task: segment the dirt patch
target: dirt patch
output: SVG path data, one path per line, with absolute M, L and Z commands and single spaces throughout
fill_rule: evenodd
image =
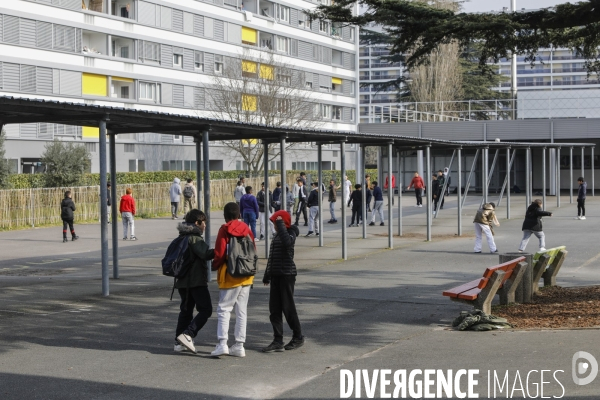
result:
M 534 294 L 534 302 L 527 304 L 515 304 L 507 306 L 493 306 L 492 314 L 505 318 L 517 328 L 525 329 L 572 328 L 579 328 L 600 327 L 600 286 L 572 288 L 564 288 L 556 286 L 542 289 L 539 294 Z

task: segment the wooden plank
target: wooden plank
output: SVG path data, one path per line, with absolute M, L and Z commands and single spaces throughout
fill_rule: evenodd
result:
M 484 273 L 483 276 L 485 278 L 490 278 L 493 273 L 497 270 L 508 271 L 506 270 L 512 269 L 520 262 L 524 261 L 526 257 L 519 257 L 517 258 L 512 260 L 508 262 L 502 264 L 487 268 Z
M 443 296 L 454 297 L 458 297 L 458 295 L 462 293 L 478 287 L 479 283 L 480 283 L 481 279 L 477 279 L 454 288 L 449 289 L 443 292 Z
M 478 288 L 474 288 L 470 290 L 462 293 L 458 295 L 459 300 L 460 299 L 467 300 L 476 300 L 479 294 L 482 290 Z
M 481 289 L 485 288 L 488 283 L 489 279 L 487 278 L 482 278 L 480 281 L 480 282 L 477 287 L 480 289 Z

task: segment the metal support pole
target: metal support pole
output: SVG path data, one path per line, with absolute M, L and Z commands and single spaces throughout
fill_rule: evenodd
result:
M 584 177 L 585 179 L 585 169 L 584 171 L 585 165 L 584 161 L 585 151 L 585 147 L 581 147 L 581 177 Z
M 506 149 L 506 167 L 507 171 L 506 175 L 507 205 L 506 207 L 507 211 L 507 219 L 510 219 L 511 215 L 510 214 L 510 209 L 511 205 L 510 198 L 511 186 L 510 175 L 512 163 L 514 162 L 514 158 L 516 153 L 516 148 L 513 152 L 512 159 L 510 156 L 510 148 Z
M 324 237 L 323 220 L 323 209 L 322 205 L 323 195 L 322 189 L 323 185 L 322 178 L 322 145 L 318 143 L 317 147 L 318 157 L 318 175 L 317 180 L 319 185 L 317 190 L 318 192 L 318 229 L 315 229 L 319 235 L 319 247 L 324 247 L 324 242 L 323 235 Z
M 117 204 L 117 199 L 116 158 L 116 154 L 115 150 L 116 146 L 115 142 L 116 140 L 115 134 L 110 134 L 109 137 L 110 161 L 110 171 L 111 193 L 111 204 L 112 236 L 113 270 L 113 279 L 119 279 L 119 270 L 118 247 L 118 235 L 117 212 L 118 211 Z M 106 187 L 102 188 L 100 190 L 106 190 Z
M 389 142 L 388 147 L 388 248 L 392 249 L 393 247 L 393 203 L 393 197 L 394 191 L 392 183 L 393 181 L 393 144 Z
M 482 200 L 485 205 L 488 201 L 488 172 L 489 174 L 488 166 L 489 168 L 488 159 L 488 155 L 489 149 L 484 147 L 482 158 Z
M 477 149 L 474 158 L 469 174 L 467 178 L 467 181 L 465 185 L 465 190 L 464 195 L 462 199 L 462 202 L 461 207 L 464 207 L 464 204 L 467 198 L 471 180 L 475 169 L 480 151 L 480 149 Z
M 593 198 L 594 196 L 594 183 L 595 177 L 594 166 L 595 168 L 594 161 L 594 147 L 591 147 L 591 194 Z
M 431 210 L 432 202 L 432 198 L 431 185 L 429 184 L 426 188 L 427 196 L 426 194 L 427 206 L 426 214 L 427 232 L 427 241 L 431 241 L 431 220 L 432 208 Z M 432 176 L 431 171 L 431 151 L 430 146 L 426 146 L 426 168 L 428 180 L 425 181 L 426 184 L 431 181 Z
M 399 150 L 397 153 L 397 164 L 398 176 L 397 180 L 398 186 L 398 193 L 399 191 L 398 198 L 398 236 L 402 236 L 402 196 L 403 185 L 402 178 L 402 166 L 400 158 L 401 158 L 401 153 Z
M 530 152 L 530 148 L 526 148 L 526 160 L 525 165 L 526 163 L 525 171 L 526 185 L 525 183 L 526 189 L 526 203 L 525 207 L 528 208 L 529 204 L 531 203 L 530 192 L 530 188 L 531 184 L 530 179 L 530 172 L 529 174 L 530 166 L 530 158 L 531 154 Z
M 542 148 L 542 194 L 543 210 L 547 209 L 546 208 L 546 147 Z
M 265 236 L 264 234 L 265 254 L 265 259 L 268 259 L 269 255 L 270 233 L 269 220 L 270 208 L 269 183 L 269 165 L 268 167 L 269 155 L 268 151 L 269 149 L 269 144 L 265 142 L 263 145 L 263 159 L 264 181 L 265 196 L 264 197 L 264 219 L 260 224 L 264 224 Z
M 457 150 L 458 172 L 458 179 L 457 202 L 457 214 L 458 232 L 458 236 L 462 236 L 462 149 L 459 147 Z
M 281 138 L 280 143 L 280 178 L 282 193 L 280 196 L 281 208 L 279 209 L 286 211 L 287 209 L 287 202 L 286 198 L 287 196 L 286 185 L 287 185 L 286 178 L 287 180 L 286 171 L 286 160 L 285 156 L 286 148 L 286 142 L 285 138 Z
M 444 199 L 446 190 L 448 185 L 448 176 L 450 175 L 452 166 L 456 152 L 456 150 L 454 150 L 452 154 L 450 162 L 448 168 L 448 175 L 444 182 L 441 193 L 433 218 L 436 219 L 439 213 L 439 210 Z
M 530 148 L 528 149 L 529 157 L 529 165 L 528 163 L 529 171 L 529 203 L 530 205 L 533 200 L 533 170 L 532 149 Z
M 198 204 L 197 206 L 199 210 L 202 210 L 203 199 L 201 195 L 202 191 L 203 184 L 202 186 L 202 150 L 201 143 L 202 139 L 200 135 L 194 136 L 195 149 L 196 163 L 196 170 L 197 200 Z
M 342 191 L 342 204 L 341 209 L 342 231 L 342 259 L 347 260 L 347 245 L 346 208 L 346 204 L 347 200 L 345 196 L 344 185 L 345 185 L 344 178 L 346 173 L 345 146 L 345 142 L 340 142 L 340 159 L 341 169 Z
M 204 238 L 205 243 L 210 247 L 211 243 L 211 220 L 210 177 L 210 168 L 209 164 L 210 160 L 209 155 L 209 130 L 205 130 L 202 134 L 202 151 L 203 173 L 204 208 L 204 212 L 206 216 L 206 224 Z M 207 265 L 209 281 L 212 281 L 211 268 L 212 260 L 206 264 Z
M 508 197 L 510 197 L 510 178 L 509 174 L 514 160 L 516 151 L 513 151 L 512 158 L 510 155 L 510 149 L 507 149 L 506 166 L 507 176 L 506 174 L 505 179 L 501 188 L 500 195 L 498 199 L 496 205 L 497 209 L 500 205 L 502 200 L 506 189 L 508 187 Z
M 365 167 L 366 149 L 366 145 L 362 145 L 360 150 L 362 154 L 361 159 L 362 166 L 361 167 L 362 173 L 361 178 L 363 183 L 362 194 L 362 217 L 361 215 L 362 221 L 362 238 L 365 239 L 367 238 L 367 225 L 366 221 L 367 217 L 367 213 L 366 194 L 368 189 L 367 184 L 365 173 L 366 168 Z M 358 181 L 358 175 L 357 178 Z
M 555 164 L 556 172 L 556 192 L 557 204 L 557 208 L 559 208 L 561 204 L 561 197 L 560 199 L 561 191 L 561 186 L 560 175 L 561 171 L 560 166 L 560 148 L 559 146 L 556 150 L 556 160 Z
M 107 132 L 106 119 L 99 120 L 99 150 L 100 172 L 100 210 L 101 232 L 101 254 L 102 276 L 102 292 L 103 296 L 109 296 L 109 289 L 108 240 L 108 226 L 107 203 L 107 190 L 106 192 L 107 182 L 106 141 Z
M 570 198 L 570 202 L 572 205 L 573 201 L 573 147 L 570 147 L 570 164 L 569 168 L 570 174 L 569 173 Z

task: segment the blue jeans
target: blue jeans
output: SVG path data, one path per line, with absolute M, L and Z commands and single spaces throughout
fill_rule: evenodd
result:
M 256 214 L 252 211 L 246 211 L 246 209 L 243 213 L 243 220 L 250 228 L 252 232 L 254 237 L 256 238 Z
M 336 220 L 335 211 L 335 206 L 336 202 L 331 201 L 330 203 L 330 207 L 329 209 L 331 217 L 331 220 L 334 221 Z

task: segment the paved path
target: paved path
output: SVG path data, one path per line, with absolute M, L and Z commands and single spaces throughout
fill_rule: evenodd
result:
M 52 228 L 0 233 L 0 395 L 7 399 L 169 399 L 184 396 L 198 398 L 340 398 L 340 369 L 430 369 L 479 369 L 481 399 L 487 397 L 487 371 L 509 372 L 511 387 L 517 370 L 524 378 L 529 370 L 565 370 L 557 375 L 569 399 L 597 399 L 600 392 L 600 378 L 587 386 L 576 386 L 571 379 L 571 358 L 576 351 L 588 351 L 600 359 L 598 330 L 503 332 L 481 333 L 447 331 L 448 324 L 465 306 L 451 302 L 441 296 L 441 290 L 481 275 L 483 269 L 498 262 L 497 255 L 473 254 L 472 207 L 465 210 L 463 237 L 455 237 L 456 215 L 442 214 L 434 223 L 434 242 L 424 242 L 424 209 L 407 208 L 405 238 L 395 238 L 395 249 L 387 251 L 386 227 L 371 227 L 369 239 L 362 240 L 360 227 L 349 230 L 349 261 L 340 262 L 339 228 L 325 232 L 326 248 L 316 248 L 317 238 L 298 238 L 297 256 L 299 271 L 296 300 L 307 343 L 300 351 L 266 355 L 257 351 L 272 340 L 268 314 L 268 288 L 258 285 L 251 291 L 246 359 L 208 357 L 216 342 L 216 314 L 212 317 L 196 339 L 199 355 L 173 354 L 172 343 L 178 308 L 177 301 L 169 301 L 171 281 L 160 275 L 159 261 L 175 231 L 172 219 L 136 220 L 139 242 L 121 242 L 121 280 L 111 280 L 111 297 L 101 298 L 97 225 L 78 225 L 79 242 L 60 243 L 60 229 Z M 566 204 L 544 223 L 548 246 L 566 244 L 570 252 L 558 280 L 562 286 L 600 284 L 598 273 L 599 250 L 597 244 L 598 201 L 588 199 L 588 220 L 573 221 L 574 206 Z M 521 219 L 502 220 L 496 238 L 500 251 L 514 251 L 520 240 Z M 545 396 L 561 396 L 561 388 L 551 377 L 546 376 Z M 525 204 L 514 202 L 513 216 L 522 215 Z M 213 284 L 211 291 L 215 309 L 218 291 Z M 532 238 L 528 249 L 537 247 Z M 454 200 L 446 202 L 450 212 Z

